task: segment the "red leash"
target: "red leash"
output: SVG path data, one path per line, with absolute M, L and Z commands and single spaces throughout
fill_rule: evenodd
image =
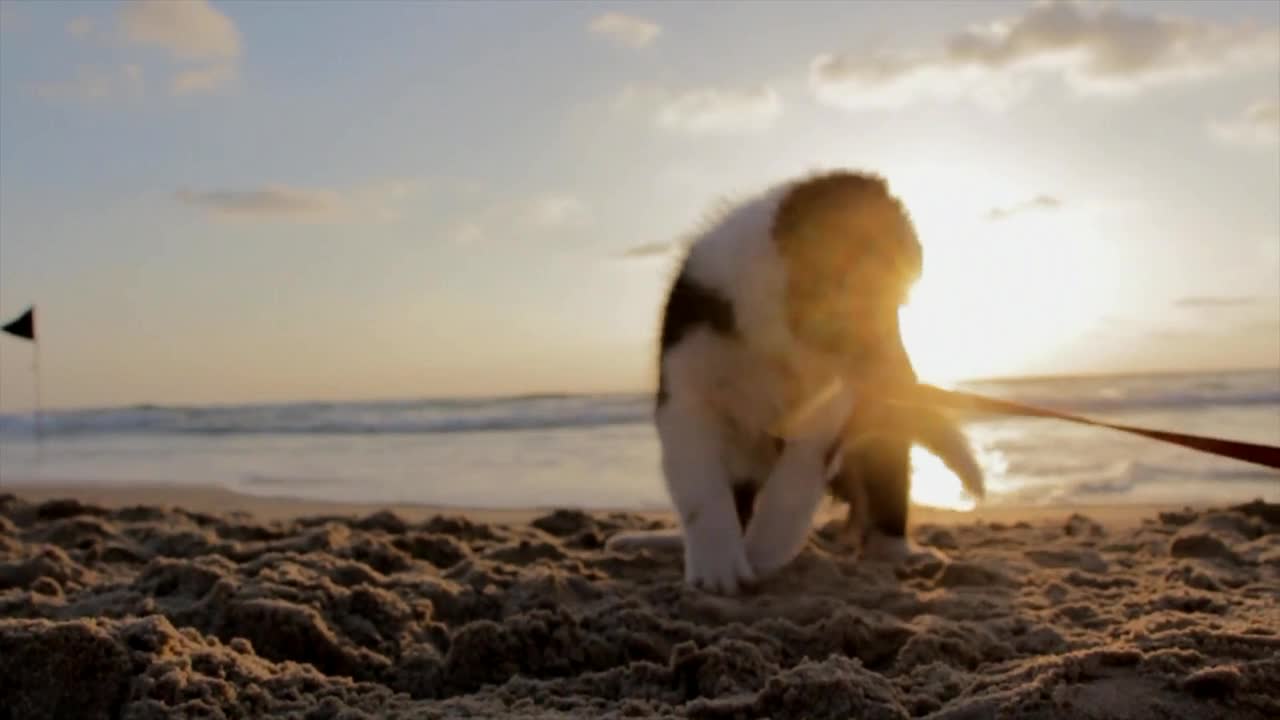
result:
M 1165 431 L 1147 429 L 1098 421 L 1058 411 L 1044 409 L 959 391 L 951 391 L 925 384 L 918 384 L 908 399 L 896 399 L 896 403 L 929 405 L 954 409 L 1022 416 L 1051 418 L 1129 433 L 1275 469 L 1280 469 L 1280 447 Z

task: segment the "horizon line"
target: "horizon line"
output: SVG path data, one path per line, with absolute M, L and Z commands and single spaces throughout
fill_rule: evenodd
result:
M 43 413 L 104 411 L 151 408 L 158 409 L 260 407 L 317 404 L 350 405 L 355 404 L 379 404 L 411 401 L 426 402 L 518 400 L 544 398 L 574 398 L 648 395 L 656 391 L 650 388 L 590 392 L 582 391 L 538 391 L 503 394 L 447 395 L 418 395 L 351 397 L 340 399 L 301 398 L 288 400 L 190 403 L 162 403 L 147 401 L 106 405 L 58 406 L 40 408 Z M 1243 367 L 1208 369 L 1156 369 L 1145 371 L 1102 371 L 1047 374 L 1021 374 L 975 377 L 944 381 L 921 380 L 942 387 L 976 383 L 1028 383 L 1044 381 L 1061 381 L 1152 376 L 1200 375 L 1275 372 L 1280 373 L 1280 365 L 1269 367 Z M 0 416 L 10 416 L 36 413 L 37 407 L 1 411 Z

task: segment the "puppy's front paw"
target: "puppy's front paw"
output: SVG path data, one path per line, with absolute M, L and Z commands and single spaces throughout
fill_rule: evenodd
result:
M 690 586 L 718 594 L 729 595 L 736 595 L 743 586 L 754 582 L 755 578 L 743 544 L 740 540 L 736 542 L 706 542 L 699 545 L 691 543 L 686 549 L 685 582 Z
M 767 578 L 775 574 L 791 563 L 803 549 L 808 533 L 801 528 L 801 539 L 799 543 L 794 542 L 791 534 L 785 535 L 776 534 L 768 535 L 762 534 L 753 536 L 747 546 L 747 555 L 749 563 L 758 578 Z

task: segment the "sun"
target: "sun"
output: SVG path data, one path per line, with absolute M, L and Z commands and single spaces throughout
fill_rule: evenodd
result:
M 925 248 L 924 272 L 901 313 L 903 339 L 922 380 L 945 385 L 969 378 L 1024 374 L 1074 343 L 1096 325 L 1114 299 L 1113 264 L 1106 248 L 1080 219 L 1058 211 L 1027 210 L 1008 218 L 954 229 L 958 234 L 951 237 L 921 237 Z
M 966 379 L 1024 374 L 1050 363 L 1083 339 L 1118 298 L 1120 272 L 1108 245 L 1086 215 L 1041 207 L 1024 209 L 993 221 L 945 194 L 923 195 L 910 205 L 925 252 L 924 271 L 900 314 L 902 337 L 921 381 L 948 387 Z M 921 447 L 912 448 L 913 477 L 911 498 L 914 503 L 958 510 L 972 509 L 975 501 L 964 493 L 959 480 L 940 460 Z
M 919 446 L 914 446 L 911 451 L 911 463 L 912 471 L 910 500 L 914 504 L 960 511 L 971 511 L 976 505 L 975 499 L 968 495 L 964 490 L 959 479 L 938 458 Z

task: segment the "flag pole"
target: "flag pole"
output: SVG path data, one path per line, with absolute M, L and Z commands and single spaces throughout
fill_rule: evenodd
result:
M 35 393 L 35 438 L 37 445 L 37 460 L 42 456 L 43 442 L 43 434 L 42 430 L 43 418 L 41 383 L 40 350 L 40 345 L 38 336 L 33 339 L 34 358 L 33 362 Z
M 41 385 L 40 354 L 36 315 L 36 306 L 33 304 L 24 312 L 16 318 L 0 327 L 0 332 L 33 342 L 33 362 L 32 367 L 34 379 L 35 391 L 34 436 L 37 447 L 37 464 L 42 459 L 43 433 L 43 408 L 41 394 Z

